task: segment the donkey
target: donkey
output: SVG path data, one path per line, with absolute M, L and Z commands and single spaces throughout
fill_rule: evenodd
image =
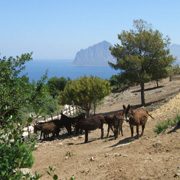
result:
M 45 139 L 47 135 L 49 135 L 51 133 L 53 134 L 52 138 L 54 138 L 55 134 L 57 137 L 59 134 L 60 130 L 56 123 L 52 121 L 41 123 L 35 124 L 34 127 L 34 133 L 36 133 L 37 135 L 37 131 L 41 131 L 40 140 L 42 137 L 42 133 L 43 135 L 43 139 Z
M 72 135 L 72 127 L 70 126 L 74 125 L 72 126 L 76 126 L 77 123 L 81 120 L 85 119 L 85 115 L 87 114 L 83 113 L 82 113 L 75 117 L 69 117 L 65 115 L 62 113 L 61 114 L 61 119 L 60 120 L 61 124 L 65 126 L 68 132 L 68 135 Z
M 103 138 L 104 134 L 103 123 L 104 125 L 105 121 L 104 116 L 100 115 L 96 115 L 96 116 L 90 118 L 86 118 L 82 120 L 79 121 L 76 126 L 77 129 L 81 129 L 85 130 L 85 141 L 83 142 L 87 143 L 88 141 L 88 132 L 91 130 L 96 130 L 97 128 L 101 129 L 101 139 Z
M 124 121 L 124 113 L 125 115 L 124 111 L 120 111 L 122 112 L 118 112 L 115 114 L 114 121 L 114 136 L 116 140 L 117 138 L 121 131 L 121 133 L 122 137 L 123 135 L 123 130 L 122 126 Z
M 108 125 L 107 134 L 107 138 L 109 135 L 110 128 L 114 133 L 115 140 L 118 136 L 119 133 L 120 135 L 120 131 L 122 136 L 123 136 L 123 131 L 122 126 L 124 119 L 124 111 L 119 111 L 121 112 L 117 112 L 117 113 L 104 116 L 105 120 L 105 121 Z
M 127 106 L 127 109 L 125 105 L 123 105 L 123 108 L 125 112 L 126 121 L 129 122 L 130 127 L 131 131 L 131 137 L 133 137 L 133 133 L 134 133 L 133 127 L 136 126 L 137 138 L 139 138 L 139 126 L 143 126 L 142 127 L 141 137 L 143 135 L 145 126 L 148 118 L 149 116 L 153 119 L 154 119 L 149 113 L 147 109 L 144 106 L 134 110 L 131 109 L 130 105 Z

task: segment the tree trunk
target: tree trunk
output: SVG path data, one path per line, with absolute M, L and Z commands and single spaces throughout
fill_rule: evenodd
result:
M 141 85 L 141 104 L 144 105 L 145 105 L 145 101 L 144 88 L 144 83 L 141 83 L 140 87 Z
M 158 89 L 159 86 L 159 81 L 158 80 L 156 81 L 157 87 Z
M 96 101 L 94 104 L 93 102 L 94 108 L 94 116 L 96 113 L 96 109 L 97 105 Z
M 91 104 L 86 107 L 86 113 L 88 119 L 90 116 Z
M 172 75 L 169 76 L 169 81 L 172 81 Z
M 90 114 L 90 110 L 86 110 L 87 119 L 88 117 L 89 119 Z

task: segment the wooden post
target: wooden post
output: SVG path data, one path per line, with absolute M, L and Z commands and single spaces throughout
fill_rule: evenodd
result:
M 27 128 L 28 134 L 28 138 L 30 138 L 30 135 L 29 124 Z
M 71 107 L 69 105 L 69 109 L 70 115 L 71 117 Z

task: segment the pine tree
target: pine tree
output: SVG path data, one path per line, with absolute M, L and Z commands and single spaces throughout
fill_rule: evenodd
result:
M 145 103 L 144 86 L 146 82 L 148 82 L 152 80 L 157 81 L 168 76 L 168 72 L 167 67 L 173 63 L 175 59 L 170 54 L 170 52 L 168 48 L 170 44 L 170 37 L 163 38 L 163 35 L 157 30 L 154 31 L 151 26 L 147 22 L 140 19 L 141 20 L 134 20 L 134 24 L 135 30 L 131 29 L 129 32 L 124 30 L 118 36 L 118 37 L 122 44 L 117 44 L 110 48 L 111 53 L 117 60 L 116 64 L 110 63 L 109 61 L 109 65 L 115 69 L 120 69 L 122 73 L 120 75 L 134 84 L 139 84 L 141 87 L 141 102 L 143 106 Z

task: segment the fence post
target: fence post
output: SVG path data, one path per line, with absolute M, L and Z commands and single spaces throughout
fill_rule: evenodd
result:
M 71 117 L 71 107 L 69 105 L 69 109 L 70 115 Z
M 72 110 L 72 116 L 74 113 L 74 102 L 72 100 L 72 106 L 71 104 Z

